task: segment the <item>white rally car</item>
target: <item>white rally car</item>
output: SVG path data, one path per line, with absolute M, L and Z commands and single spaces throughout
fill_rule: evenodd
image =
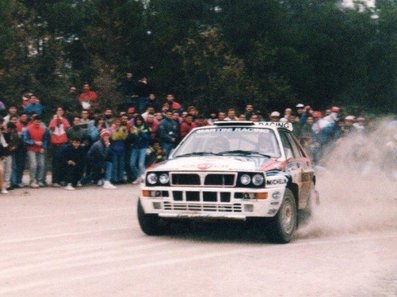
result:
M 256 123 L 248 121 L 227 121 L 214 123 L 216 125 L 197 128 L 191 131 L 171 154 L 170 159 L 146 170 L 138 202 L 138 219 L 142 231 L 149 235 L 159 235 L 165 232 L 170 220 L 194 219 L 199 220 L 215 220 L 220 219 L 265 222 L 264 230 L 269 239 L 276 242 L 285 243 L 292 239 L 297 227 L 298 219 L 298 210 L 309 210 L 311 201 L 317 203 L 318 197 L 315 187 L 316 180 L 310 159 L 292 133 L 292 124 L 264 122 Z

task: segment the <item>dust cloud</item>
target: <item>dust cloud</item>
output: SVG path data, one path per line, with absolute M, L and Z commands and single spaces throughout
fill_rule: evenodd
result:
M 370 233 L 397 229 L 397 164 L 395 155 L 397 155 L 397 122 L 386 119 L 380 122 L 375 123 L 370 132 L 363 133 L 359 132 L 340 139 L 325 157 L 323 163 L 316 168 L 317 182 L 317 189 L 320 194 L 320 205 L 314 206 L 311 218 L 300 226 L 298 237 L 319 237 L 363 233 Z

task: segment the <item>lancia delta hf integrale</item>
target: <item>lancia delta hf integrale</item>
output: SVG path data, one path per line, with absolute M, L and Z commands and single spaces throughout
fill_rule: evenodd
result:
M 264 122 L 256 123 L 248 121 L 241 122 L 227 121 L 214 123 L 216 125 L 197 128 L 191 131 L 175 149 L 168 160 L 148 169 L 145 173 L 138 202 L 138 219 L 142 231 L 149 235 L 159 235 L 165 232 L 171 220 L 213 220 L 222 219 L 261 222 L 252 226 L 262 226 L 267 238 L 275 242 L 286 243 L 292 239 L 297 228 L 298 220 L 298 210 L 308 211 L 312 202 L 319 201 L 315 186 L 316 180 L 310 159 L 292 133 L 292 124 Z

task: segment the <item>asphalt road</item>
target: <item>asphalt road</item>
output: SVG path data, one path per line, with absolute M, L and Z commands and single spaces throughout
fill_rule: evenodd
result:
M 126 185 L 114 190 L 104 190 L 95 186 L 77 190 L 73 192 L 55 188 L 16 190 L 9 194 L 0 196 L 0 296 L 10 297 L 81 296 L 302 296 L 397 296 L 397 202 L 394 198 L 372 205 L 360 194 L 356 199 L 363 199 L 365 206 L 353 199 L 348 203 L 340 203 L 334 193 L 340 189 L 325 182 L 321 186 L 323 202 L 312 223 L 301 228 L 297 238 L 288 245 L 278 245 L 267 242 L 260 232 L 253 232 L 239 225 L 193 225 L 191 231 L 185 225 L 177 228 L 175 234 L 159 237 L 148 237 L 140 231 L 136 216 L 136 206 L 138 186 Z

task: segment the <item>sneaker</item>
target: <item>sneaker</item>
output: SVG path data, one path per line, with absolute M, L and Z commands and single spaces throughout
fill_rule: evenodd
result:
M 9 193 L 6 189 L 2 189 L 1 192 L 1 194 L 8 194 Z
M 135 185 L 142 183 L 141 182 L 141 178 L 137 178 L 136 180 L 131 183 Z
M 39 182 L 38 185 L 40 187 L 45 187 L 48 185 L 42 182 Z
M 74 190 L 76 189 L 72 186 L 73 185 L 69 183 L 69 185 L 68 183 L 66 187 L 63 188 L 66 190 Z
M 39 188 L 39 186 L 36 182 L 32 182 L 30 185 L 31 188 Z
M 111 181 L 105 181 L 103 187 L 105 189 L 116 189 L 118 188 L 111 183 L 109 182 Z
M 80 181 L 77 183 L 77 187 L 82 187 L 82 183 Z
M 25 186 L 25 184 L 24 183 L 20 183 L 16 186 L 19 188 L 24 188 Z
M 58 188 L 62 186 L 58 183 L 52 183 L 53 188 L 54 187 L 57 187 Z
M 104 183 L 102 179 L 100 179 L 99 181 L 98 179 L 97 185 L 100 186 L 104 185 Z

